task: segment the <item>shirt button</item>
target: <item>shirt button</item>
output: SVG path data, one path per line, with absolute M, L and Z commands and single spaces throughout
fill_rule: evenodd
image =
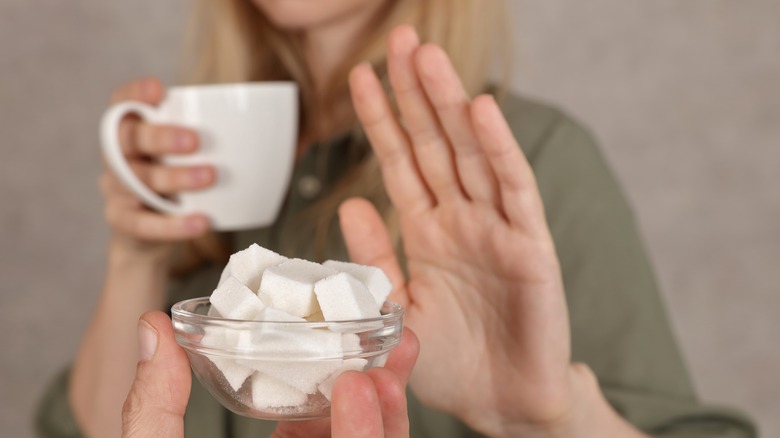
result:
M 319 179 L 314 176 L 307 175 L 299 178 L 297 185 L 298 191 L 301 196 L 306 199 L 313 199 L 319 195 L 322 189 L 322 185 Z

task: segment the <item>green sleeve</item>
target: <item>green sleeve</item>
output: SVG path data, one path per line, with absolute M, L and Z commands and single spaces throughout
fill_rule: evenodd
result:
M 68 383 L 70 372 L 69 368 L 57 374 L 46 390 L 37 408 L 34 421 L 37 436 L 44 438 L 80 438 L 82 435 L 77 426 L 68 401 Z
M 545 206 L 546 214 L 560 260 L 570 313 L 573 360 L 586 363 L 593 369 L 608 400 L 629 421 L 645 431 L 660 437 L 755 437 L 755 429 L 744 418 L 728 410 L 705 406 L 698 401 L 668 319 L 647 255 L 640 238 L 632 211 L 593 139 L 582 127 L 556 110 L 516 98 L 509 98 L 504 104 L 505 113 L 534 170 Z

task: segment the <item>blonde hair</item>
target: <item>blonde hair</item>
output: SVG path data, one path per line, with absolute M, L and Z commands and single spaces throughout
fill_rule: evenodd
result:
M 197 2 L 190 31 L 186 81 L 190 83 L 219 83 L 274 80 L 292 80 L 298 83 L 301 94 L 301 131 L 316 130 L 314 123 L 323 109 L 349 98 L 347 79 L 349 70 L 359 62 L 369 61 L 386 84 L 385 39 L 390 29 L 401 23 L 413 24 L 423 41 L 437 43 L 448 53 L 470 96 L 485 91 L 491 74 L 497 67 L 496 60 L 503 62 L 499 85 L 505 85 L 508 77 L 508 32 L 504 0 L 388 0 L 359 40 L 365 42 L 346 58 L 331 79 L 325 95 L 316 96 L 312 79 L 306 68 L 300 36 L 276 28 L 250 0 L 201 0 Z M 372 200 L 391 225 L 395 223 L 390 203 L 385 197 L 378 165 L 372 153 L 349 172 L 337 187 L 316 203 L 300 221 L 299 225 L 314 227 L 315 245 L 318 259 L 324 256 L 328 230 L 332 227 L 339 202 L 351 196 L 362 196 Z M 337 126 L 342 132 L 351 128 L 360 138 L 360 128 L 352 113 L 345 126 Z

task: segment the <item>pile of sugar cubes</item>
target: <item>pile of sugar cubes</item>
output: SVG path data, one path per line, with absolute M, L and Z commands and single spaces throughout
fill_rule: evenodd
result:
M 331 260 L 321 264 L 300 259 L 288 258 L 254 244 L 232 255 L 210 299 L 211 307 L 209 315 L 227 319 L 286 322 L 310 322 L 360 320 L 380 316 L 380 309 L 393 287 L 381 268 Z M 250 355 L 220 356 L 210 354 L 209 358 L 224 376 L 225 380 L 236 393 L 249 381 L 253 408 L 261 410 L 304 406 L 310 396 L 320 394 L 329 401 L 336 377 L 346 370 L 363 370 L 369 361 L 359 356 L 361 349 L 359 336 L 354 333 L 290 324 L 264 324 L 251 331 L 232 331 L 210 326 L 201 341 L 203 345 L 229 349 L 234 352 L 249 351 Z M 273 360 L 274 354 L 281 359 Z

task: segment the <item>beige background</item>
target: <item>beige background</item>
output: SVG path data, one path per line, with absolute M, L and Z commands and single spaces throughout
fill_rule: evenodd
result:
M 780 436 L 780 382 L 775 373 L 779 368 L 780 304 L 776 276 L 780 263 L 780 56 L 780 3 L 776 0 L 664 0 L 642 1 L 612 0 L 515 0 L 516 57 L 515 88 L 562 106 L 594 130 L 635 205 L 677 329 L 702 397 L 745 409 L 758 420 L 766 437 Z M 53 0 L 0 0 L 0 229 L 0 429 L 5 437 L 31 437 L 30 412 L 47 379 L 71 358 L 100 288 L 106 231 L 96 182 L 100 167 L 97 145 L 97 122 L 112 87 L 138 75 L 154 74 L 173 82 L 186 2 Z

